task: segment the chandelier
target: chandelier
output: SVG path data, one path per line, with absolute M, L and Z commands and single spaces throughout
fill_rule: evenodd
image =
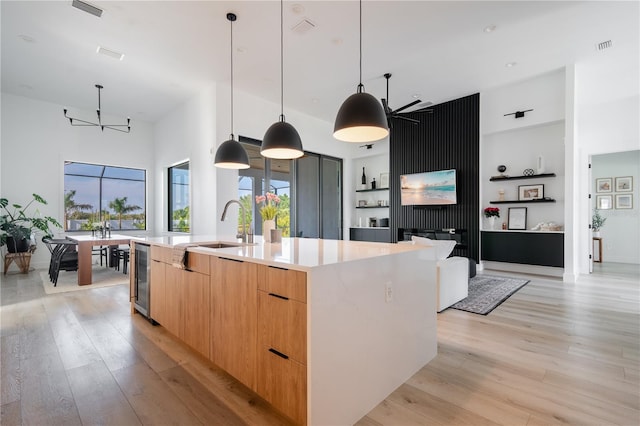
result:
M 77 118 L 73 118 L 67 115 L 67 109 L 64 109 L 64 116 L 69 119 L 71 126 L 95 126 L 100 127 L 103 132 L 105 128 L 122 132 L 129 133 L 131 128 L 130 125 L 130 119 L 131 118 L 127 117 L 127 124 L 103 124 L 101 120 L 101 91 L 103 88 L 103 86 L 99 84 L 94 85 L 98 90 L 98 105 L 97 114 L 98 122 L 96 123 L 91 122 L 83 120 Z

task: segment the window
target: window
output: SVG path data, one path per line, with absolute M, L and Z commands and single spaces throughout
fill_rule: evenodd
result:
M 127 168 L 104 165 L 70 162 L 65 162 L 64 167 L 64 231 L 72 231 L 91 230 L 100 226 L 104 221 L 108 221 L 112 230 L 146 230 L 146 171 L 142 169 Z
M 247 152 L 250 160 L 250 168 L 239 170 L 239 199 L 245 207 L 249 222 L 257 235 L 262 235 L 262 223 L 258 207 L 255 203 L 255 196 L 269 192 L 277 194 L 280 199 L 276 221 L 277 228 L 282 230 L 284 236 L 291 236 L 332 239 L 342 239 L 342 159 L 306 152 L 303 157 L 295 160 L 277 160 L 264 158 L 260 154 L 260 141 L 240 136 L 240 142 Z M 242 228 L 242 221 L 239 216 L 238 230 Z
M 291 218 L 291 207 L 290 198 L 291 194 L 290 173 L 292 160 L 284 160 L 270 159 L 260 156 L 260 141 L 240 136 L 240 142 L 247 152 L 250 160 L 250 168 L 239 170 L 238 182 L 239 192 L 239 199 L 246 211 L 248 221 L 255 234 L 262 235 L 262 222 L 259 209 L 255 202 L 255 196 L 270 192 L 278 195 L 281 201 L 278 206 L 278 212 L 276 218 L 276 227 L 281 230 L 284 237 L 290 236 L 292 227 Z M 242 219 L 239 214 L 238 229 L 242 229 Z
M 185 162 L 168 168 L 168 201 L 168 231 L 181 232 L 190 232 L 189 183 L 189 162 Z

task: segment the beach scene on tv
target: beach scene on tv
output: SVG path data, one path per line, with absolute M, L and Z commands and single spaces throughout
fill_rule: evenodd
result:
M 445 205 L 456 204 L 457 200 L 456 195 L 456 170 L 447 170 L 401 175 L 401 205 Z

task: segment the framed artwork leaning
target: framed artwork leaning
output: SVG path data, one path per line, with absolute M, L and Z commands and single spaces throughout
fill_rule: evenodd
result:
M 526 230 L 527 207 L 518 207 L 514 208 L 508 208 L 508 229 L 513 230 Z
M 518 186 L 518 194 L 519 192 L 518 200 L 522 201 L 542 199 L 544 198 L 544 184 L 538 184 L 536 185 L 522 185 Z

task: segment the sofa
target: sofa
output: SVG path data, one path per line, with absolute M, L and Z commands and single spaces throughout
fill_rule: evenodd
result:
M 423 237 L 411 236 L 413 244 L 418 244 L 433 247 L 433 260 L 437 260 L 437 274 L 436 278 L 437 300 L 437 312 L 440 312 L 468 296 L 468 286 L 470 275 L 470 264 L 469 259 L 462 257 L 448 257 L 451 253 L 456 245 L 456 241 L 450 240 L 433 240 Z

